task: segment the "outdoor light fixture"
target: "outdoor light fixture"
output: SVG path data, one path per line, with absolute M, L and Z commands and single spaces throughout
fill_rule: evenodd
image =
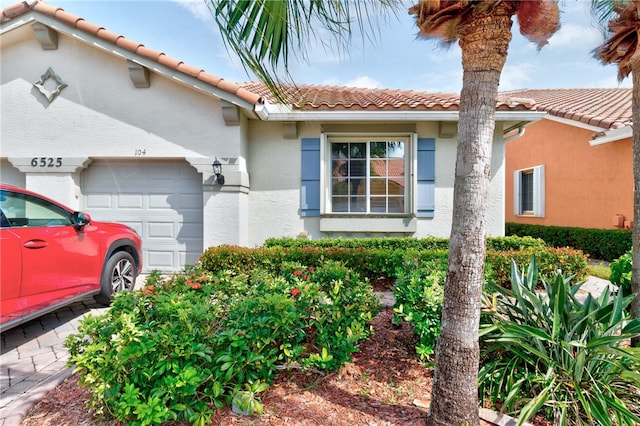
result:
M 224 175 L 220 174 L 222 173 L 222 164 L 218 161 L 217 157 L 212 165 L 213 171 L 216 177 L 216 182 L 221 185 L 225 184 L 225 179 Z

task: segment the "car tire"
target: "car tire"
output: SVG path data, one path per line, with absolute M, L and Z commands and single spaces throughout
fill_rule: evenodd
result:
M 101 279 L 101 290 L 99 294 L 95 296 L 96 302 L 106 305 L 110 304 L 114 294 L 123 291 L 130 291 L 134 289 L 137 276 L 137 270 L 135 262 L 132 256 L 127 251 L 121 251 L 113 253 L 106 263 L 103 272 Z

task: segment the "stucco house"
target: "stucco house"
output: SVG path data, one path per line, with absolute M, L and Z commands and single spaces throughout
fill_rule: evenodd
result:
M 506 143 L 506 222 L 602 229 L 630 228 L 633 221 L 633 174 L 631 138 L 632 134 L 632 88 L 616 88 L 606 89 L 592 88 L 588 89 L 553 89 L 504 92 L 503 96 L 527 97 L 535 100 L 538 110 L 547 113 L 544 118 L 528 126 L 522 136 Z
M 379 236 L 449 236 L 451 221 L 459 96 L 442 93 L 300 85 L 288 105 L 276 102 L 262 84 L 230 82 L 43 2 L 24 2 L 4 9 L 0 25 L 1 83 L 0 180 L 44 194 L 90 214 L 94 219 L 124 222 L 134 227 L 143 238 L 145 270 L 173 271 L 195 262 L 205 248 L 222 244 L 256 247 L 270 237 Z M 543 116 L 530 102 L 504 97 L 498 101 L 487 228 L 490 235 L 504 235 L 505 137 L 517 137 L 519 129 Z M 214 173 L 213 162 L 220 162 L 222 179 Z

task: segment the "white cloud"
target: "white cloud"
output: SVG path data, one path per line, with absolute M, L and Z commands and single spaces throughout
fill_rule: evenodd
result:
M 446 73 L 432 72 L 434 73 L 424 73 L 419 75 L 409 84 L 405 84 L 403 87 L 430 92 L 459 93 L 462 86 L 462 70 L 461 65 L 457 67 L 448 68 Z
M 338 78 L 332 78 L 324 80 L 321 84 L 324 85 L 330 85 L 351 87 L 368 88 L 383 88 L 382 84 L 377 80 L 365 75 L 361 75 L 353 79 L 345 81 Z
M 359 76 L 354 79 L 345 82 L 345 85 L 350 87 L 373 88 L 381 88 L 382 86 L 380 82 L 374 79 L 367 76 Z
M 609 88 L 631 88 L 633 85 L 631 76 L 626 77 L 622 82 L 618 81 L 617 72 L 612 72 L 610 75 L 596 81 L 594 81 L 591 87 L 598 88 L 602 87 Z
M 202 0 L 170 0 L 173 2 L 188 10 L 195 18 L 199 20 L 208 24 L 212 23 L 213 19 L 210 11 L 208 7 L 206 2 Z
M 426 63 L 441 64 L 451 61 L 454 61 L 459 64 L 461 60 L 461 50 L 458 44 L 454 43 L 446 46 L 446 47 L 432 40 L 425 40 L 423 44 L 419 46 L 414 46 L 418 59 L 425 53 Z
M 569 23 L 562 25 L 561 29 L 549 40 L 549 45 L 546 47 L 553 49 L 561 49 L 570 48 L 574 46 L 591 46 L 593 49 L 603 42 L 603 38 L 599 30 L 594 27 L 580 25 L 573 23 Z
M 535 73 L 537 65 L 531 62 L 525 62 L 514 65 L 506 64 L 502 72 L 500 81 L 499 90 L 504 91 L 526 88 L 531 80 L 532 80 L 530 76 Z

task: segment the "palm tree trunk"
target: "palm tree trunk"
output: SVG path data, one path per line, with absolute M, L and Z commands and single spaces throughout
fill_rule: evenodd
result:
M 632 136 L 633 165 L 634 185 L 634 217 L 632 233 L 632 245 L 633 249 L 632 260 L 632 280 L 631 293 L 636 296 L 631 305 L 631 316 L 634 318 L 640 318 L 640 214 L 640 130 L 634 124 Z M 640 61 L 632 61 L 632 72 L 633 85 L 632 102 L 632 123 L 640 123 Z M 631 340 L 631 345 L 635 347 L 640 347 L 640 336 Z
M 462 49 L 463 83 L 461 95 L 456 169 L 455 174 L 453 215 L 449 249 L 448 272 L 445 284 L 441 332 L 436 347 L 436 363 L 431 404 L 427 420 L 428 425 L 479 425 L 478 408 L 477 379 L 479 364 L 479 347 L 478 336 L 486 246 L 486 214 L 489 191 L 491 154 L 495 123 L 495 111 L 499 80 L 507 55 L 507 50 L 511 37 L 512 11 L 507 10 L 511 6 L 505 2 L 490 14 L 480 14 L 469 17 L 460 36 L 460 45 Z

